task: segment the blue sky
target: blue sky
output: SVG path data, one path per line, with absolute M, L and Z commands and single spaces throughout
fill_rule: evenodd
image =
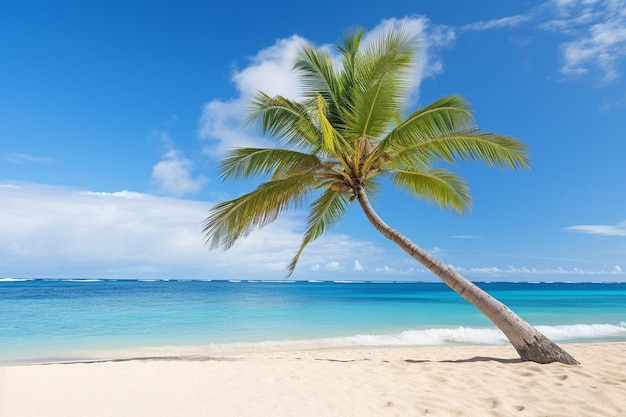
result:
M 190 278 L 207 279 L 282 279 L 305 226 L 304 213 L 294 212 L 269 227 L 255 233 L 228 252 L 210 251 L 202 245 L 201 224 L 212 205 L 251 189 L 253 184 L 221 183 L 214 169 L 228 147 L 272 143 L 241 124 L 249 95 L 256 89 L 295 97 L 298 88 L 290 71 L 296 49 L 304 40 L 320 46 L 336 44 L 350 27 L 360 26 L 370 31 L 392 23 L 407 25 L 421 35 L 421 53 L 415 80 L 415 106 L 425 105 L 442 96 L 459 93 L 472 103 L 480 128 L 521 138 L 531 150 L 531 171 L 494 170 L 467 162 L 454 168 L 468 180 L 474 200 L 472 212 L 461 217 L 389 189 L 382 193 L 375 207 L 387 222 L 472 280 L 585 281 L 626 281 L 626 25 L 626 0 L 480 1 L 359 1 L 306 3 L 275 1 L 253 4 L 221 1 L 32 1 L 2 0 L 0 8 L 0 277 Z M 436 279 L 375 231 L 355 206 L 343 222 L 307 249 L 294 275 L 294 279 L 431 280 Z

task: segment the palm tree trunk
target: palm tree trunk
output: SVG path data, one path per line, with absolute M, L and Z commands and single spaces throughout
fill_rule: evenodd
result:
M 474 284 L 415 244 L 406 237 L 386 224 L 373 209 L 366 194 L 362 184 L 357 184 L 354 188 L 356 197 L 368 219 L 377 230 L 400 247 L 411 256 L 436 275 L 447 285 L 473 305 L 484 314 L 504 333 L 518 353 L 522 360 L 544 363 L 560 362 L 566 364 L 579 364 L 573 357 L 525 321 L 505 305 Z

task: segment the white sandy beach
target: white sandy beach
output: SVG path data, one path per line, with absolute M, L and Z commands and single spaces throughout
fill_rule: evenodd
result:
M 615 417 L 626 416 L 626 343 L 566 344 L 566 349 L 582 362 L 581 366 L 545 365 L 519 361 L 514 350 L 506 346 L 328 349 L 292 351 L 235 352 L 203 355 L 94 362 L 8 366 L 0 367 L 0 417 L 125 416 L 274 416 L 314 417 L 325 416 L 546 416 L 555 417 L 608 416 Z

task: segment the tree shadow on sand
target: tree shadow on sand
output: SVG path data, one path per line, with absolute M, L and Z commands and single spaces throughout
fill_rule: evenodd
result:
M 507 359 L 490 357 L 477 356 L 470 358 L 466 359 L 454 360 L 443 360 L 439 361 L 425 360 L 418 360 L 406 359 L 405 362 L 410 363 L 428 363 L 432 362 L 441 363 L 465 363 L 484 362 L 488 362 L 492 361 L 501 363 L 506 364 L 516 363 L 520 363 L 524 362 L 522 359 L 518 358 Z

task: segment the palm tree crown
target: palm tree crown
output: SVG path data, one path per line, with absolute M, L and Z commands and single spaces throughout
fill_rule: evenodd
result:
M 298 207 L 311 200 L 307 227 L 301 245 L 289 267 L 289 275 L 293 271 L 304 248 L 340 220 L 360 187 L 369 195 L 375 194 L 381 176 L 389 176 L 396 186 L 420 198 L 463 213 L 471 206 L 471 198 L 466 183 L 454 173 L 437 165 L 440 161 L 477 160 L 492 166 L 526 168 L 529 162 L 525 146 L 515 138 L 482 131 L 476 127 L 469 105 L 459 96 L 445 97 L 404 117 L 406 104 L 411 90 L 413 69 L 418 43 L 416 37 L 399 28 L 364 42 L 362 29 L 350 33 L 338 50 L 342 59 L 339 68 L 334 67 L 332 56 L 325 50 L 304 44 L 294 68 L 301 78 L 303 100 L 296 101 L 280 96 L 271 97 L 259 91 L 253 99 L 248 121 L 260 124 L 264 133 L 273 136 L 282 146 L 278 148 L 238 148 L 231 150 L 220 166 L 222 179 L 238 179 L 264 175 L 266 180 L 256 190 L 214 207 L 207 218 L 203 231 L 211 248 L 227 249 L 254 229 L 267 225 L 289 208 Z
M 230 151 L 220 167 L 222 178 L 236 179 L 262 176 L 266 179 L 256 190 L 235 199 L 218 204 L 210 212 L 203 231 L 211 247 L 228 249 L 241 237 L 273 221 L 286 210 L 310 202 L 307 228 L 300 247 L 288 268 L 289 274 L 293 272 L 304 248 L 341 219 L 350 203 L 356 199 L 372 226 L 439 277 L 445 283 L 490 318 L 512 343 L 522 359 L 542 363 L 559 362 L 576 365 L 576 360 L 503 304 L 386 224 L 373 209 L 368 197 L 375 193 L 381 177 L 388 176 L 396 186 L 418 197 L 462 213 L 470 207 L 471 201 L 466 183 L 453 173 L 436 165 L 441 162 L 454 163 L 460 160 L 482 161 L 490 166 L 527 168 L 529 161 L 525 146 L 514 138 L 482 131 L 476 127 L 468 104 L 459 96 L 446 97 L 404 116 L 404 111 L 411 85 L 412 68 L 417 46 L 416 38 L 401 29 L 396 29 L 364 42 L 363 31 L 352 32 L 338 48 L 342 61 L 338 69 L 334 67 L 332 57 L 324 50 L 304 45 L 295 66 L 302 82 L 304 100 L 296 101 L 280 96 L 271 97 L 259 91 L 253 99 L 248 121 L 260 124 L 264 133 L 274 136 L 282 146 L 274 149 L 240 148 Z

